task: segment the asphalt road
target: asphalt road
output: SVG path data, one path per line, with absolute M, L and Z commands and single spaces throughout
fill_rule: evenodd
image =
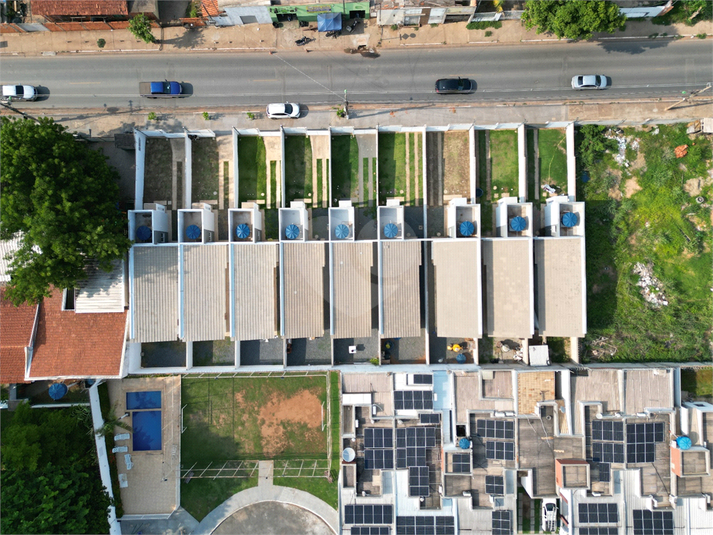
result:
M 371 59 L 339 52 L 283 52 L 270 55 L 266 52 L 233 54 L 217 53 L 34 57 L 30 58 L 3 58 L 1 83 L 27 83 L 41 86 L 42 97 L 38 102 L 18 104 L 22 108 L 147 108 L 253 106 L 258 108 L 272 101 L 296 101 L 306 105 L 337 104 L 343 100 L 345 88 L 351 103 L 460 103 L 476 102 L 608 99 L 673 97 L 713 82 L 713 48 L 710 41 L 693 40 L 679 41 L 628 40 L 598 43 L 424 49 L 382 49 L 380 57 Z M 188 98 L 151 100 L 138 96 L 138 82 L 164 79 L 183 81 Z M 470 95 L 435 95 L 434 83 L 438 77 L 466 76 L 477 83 L 476 91 Z M 573 91 L 570 85 L 571 77 L 578 74 L 605 74 L 612 87 L 603 91 Z

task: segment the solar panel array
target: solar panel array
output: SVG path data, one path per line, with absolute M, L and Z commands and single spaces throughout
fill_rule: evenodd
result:
M 514 439 L 514 421 L 498 420 L 478 419 L 476 422 L 476 434 L 484 438 L 510 439 Z
M 364 432 L 365 433 L 364 444 L 366 448 L 393 448 L 393 429 L 389 428 L 366 428 Z
M 633 510 L 633 518 L 634 530 L 633 535 L 673 535 L 674 531 L 673 512 L 667 511 Z
M 351 535 L 390 535 L 390 527 L 386 526 L 351 526 Z
M 365 469 L 394 469 L 394 459 L 393 448 L 394 444 L 393 437 L 393 429 L 387 428 L 366 428 L 364 440 L 365 450 L 364 454 L 365 464 Z
M 365 449 L 364 455 L 365 463 L 365 469 L 369 470 L 378 469 L 394 469 L 394 460 L 393 449 Z
M 485 443 L 486 449 L 486 459 L 505 460 L 514 460 L 514 442 L 494 442 L 490 441 Z
M 624 442 L 624 433 L 623 422 L 618 421 L 594 420 L 592 423 L 592 441 Z
M 457 473 L 466 474 L 471 472 L 470 461 L 470 454 L 464 453 L 457 454 L 451 454 L 452 466 L 452 472 Z
M 425 424 L 440 424 L 440 413 L 420 413 L 419 416 L 420 423 Z
M 610 482 L 611 474 L 611 467 L 610 463 L 603 463 L 599 462 L 598 465 L 598 478 L 600 482 Z
M 624 443 L 606 442 L 592 442 L 592 458 L 596 461 L 607 463 L 624 463 Z
M 409 467 L 409 496 L 414 497 L 426 497 L 430 495 L 429 482 L 429 470 L 427 466 L 416 466 L 414 467 Z
M 434 516 L 425 516 L 407 517 L 397 516 L 396 531 L 397 535 L 455 535 L 455 526 L 454 517 Z
M 655 453 L 656 443 L 664 441 L 664 432 L 665 428 L 663 423 L 639 423 L 635 424 L 627 424 L 627 463 L 651 463 L 655 461 Z
M 432 427 L 409 427 L 396 429 L 396 469 L 408 468 L 414 466 L 426 466 L 426 458 L 427 448 L 436 446 L 436 429 Z
M 511 511 L 500 510 L 502 511 L 492 511 L 492 535 L 511 535 L 512 533 Z
M 345 524 L 391 524 L 393 520 L 393 505 L 373 505 L 351 504 L 345 506 Z
M 578 508 L 579 516 L 579 523 L 602 524 L 607 524 L 618 523 L 618 506 L 614 503 L 580 503 Z
M 413 377 L 413 384 L 430 385 L 433 383 L 432 379 L 432 375 L 428 374 L 414 374 Z
M 504 495 L 504 478 L 500 476 L 486 476 L 485 485 L 486 490 L 486 494 L 493 495 Z
M 616 527 L 605 527 L 600 526 L 596 527 L 579 527 L 579 535 L 619 535 L 618 528 Z
M 404 391 L 395 391 L 394 396 L 395 410 L 433 410 L 433 393 L 429 390 L 406 390 Z

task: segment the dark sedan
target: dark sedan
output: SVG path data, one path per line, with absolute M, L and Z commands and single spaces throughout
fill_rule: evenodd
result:
M 436 81 L 435 88 L 436 93 L 441 94 L 469 93 L 473 91 L 474 85 L 471 80 L 462 78 L 452 78 L 450 79 L 440 79 Z

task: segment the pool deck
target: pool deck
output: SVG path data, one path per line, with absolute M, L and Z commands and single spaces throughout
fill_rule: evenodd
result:
M 108 382 L 110 400 L 117 416 L 126 413 L 126 392 L 161 390 L 162 434 L 162 449 L 155 451 L 133 451 L 133 439 L 116 441 L 116 446 L 127 446 L 133 467 L 128 471 L 124 453 L 116 453 L 118 473 L 126 476 L 128 487 L 121 489 L 121 499 L 125 515 L 170 515 L 180 504 L 180 433 L 181 381 L 180 376 L 170 377 L 132 378 Z M 124 429 L 116 428 L 115 434 L 128 433 Z M 124 420 L 131 423 L 129 418 Z

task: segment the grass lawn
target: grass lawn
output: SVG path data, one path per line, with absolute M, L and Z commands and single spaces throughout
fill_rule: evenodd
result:
M 313 180 L 312 169 L 312 152 L 310 140 L 308 136 L 296 136 L 286 136 L 285 141 L 285 174 L 286 196 L 286 207 L 293 200 L 312 199 Z
M 518 139 L 517 132 L 512 130 L 492 130 L 490 134 L 491 178 L 492 197 L 495 202 L 504 195 L 502 193 L 508 193 L 510 197 L 518 197 L 518 191 L 519 174 L 518 167 Z
M 173 158 L 171 144 L 169 139 L 151 137 L 146 140 L 144 197 L 144 202 L 165 201 L 172 200 L 172 164 Z M 182 205 L 173 208 L 180 208 Z
M 332 195 L 333 206 L 338 206 L 338 200 L 350 199 L 354 202 L 358 201 L 359 194 L 358 190 L 359 186 L 358 163 L 359 154 L 358 143 L 356 137 L 348 135 L 334 135 L 331 141 L 332 171 Z M 364 198 L 368 198 L 367 191 L 364 191 Z M 365 166 L 365 175 L 368 171 L 368 166 Z
M 219 158 L 216 138 L 199 138 L 192 142 L 192 202 L 197 202 L 211 200 L 217 203 L 218 199 L 219 175 Z
M 538 162 L 535 156 L 535 147 L 534 145 L 535 129 L 531 128 L 526 128 L 526 141 L 527 145 L 526 149 L 527 159 L 527 201 L 531 202 L 535 202 L 535 191 L 536 187 L 535 180 L 535 169 Z
M 293 477 L 276 477 L 273 482 L 276 485 L 294 488 L 308 492 L 321 499 L 335 509 L 338 507 L 338 490 L 336 480 L 330 484 L 329 479 L 323 478 L 311 477 L 307 478 Z
M 258 136 L 239 136 L 238 141 L 239 175 L 239 183 L 238 188 L 239 192 L 238 201 L 238 207 L 244 202 L 259 200 L 265 201 L 267 176 L 266 169 L 266 157 L 265 146 L 263 138 Z
M 566 140 L 565 131 L 557 129 L 540 129 L 538 133 L 538 141 L 540 161 L 540 184 L 554 184 L 560 187 L 562 192 L 566 194 L 567 188 L 567 171 Z
M 687 391 L 693 397 L 697 397 L 713 396 L 713 368 L 709 367 L 707 368 L 681 369 L 681 389 Z
M 230 341 L 230 337 L 224 340 L 195 342 L 193 344 L 193 366 L 219 366 L 224 365 L 235 366 L 235 342 Z
M 622 361 L 710 361 L 710 319 L 713 312 L 713 295 L 710 291 L 713 281 L 710 226 L 711 216 L 710 209 L 699 204 L 684 188 L 686 181 L 705 176 L 710 165 L 711 151 L 709 143 L 695 143 L 685 132 L 685 125 L 658 126 L 659 134 L 636 131 L 646 163 L 645 168 L 621 170 L 608 152 L 588 169 L 591 179 L 580 187 L 578 198 L 586 200 L 586 251 L 588 294 L 588 341 L 604 335 L 618 350 L 611 360 Z M 651 267 L 669 304 L 657 308 L 645 301 L 637 284 L 639 277 L 631 271 L 637 262 Z M 633 178 L 641 189 L 617 200 L 610 192 L 625 189 L 624 184 Z M 673 147 L 689 144 L 688 155 L 680 159 L 673 156 Z M 709 185 L 702 194 L 710 199 L 713 189 Z M 583 142 L 581 130 L 577 138 Z
M 205 516 L 231 496 L 243 490 L 257 486 L 257 477 L 251 478 L 235 478 L 231 479 L 225 478 L 213 479 L 209 478 L 203 479 L 191 479 L 189 483 L 181 482 L 181 506 L 189 512 L 196 520 L 201 521 Z
M 402 133 L 397 134 L 391 133 L 379 134 L 378 149 L 378 163 L 379 167 L 378 171 L 379 181 L 379 205 L 385 205 L 387 197 L 396 197 L 405 195 L 406 183 L 406 134 Z

